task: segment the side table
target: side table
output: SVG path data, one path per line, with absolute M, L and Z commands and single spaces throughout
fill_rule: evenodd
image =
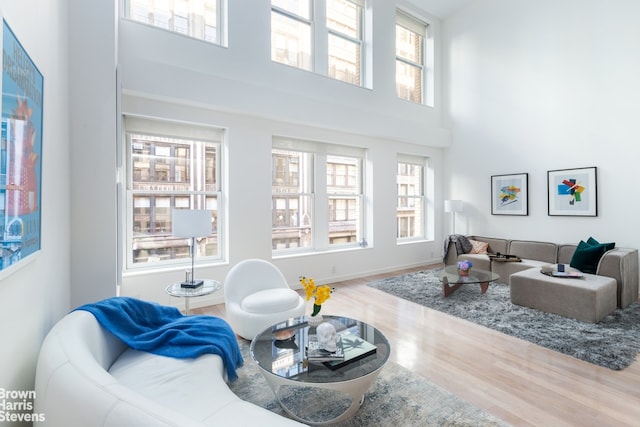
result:
M 181 297 L 185 298 L 185 314 L 189 315 L 190 307 L 189 303 L 191 298 L 204 296 L 220 290 L 222 287 L 221 283 L 215 280 L 205 279 L 203 285 L 197 288 L 181 288 L 181 282 L 178 282 L 168 285 L 165 290 L 168 295 L 175 297 Z

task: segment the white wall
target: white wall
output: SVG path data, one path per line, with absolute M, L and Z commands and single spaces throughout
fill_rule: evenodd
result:
M 70 88 L 71 118 L 70 126 L 71 142 L 71 200 L 72 282 L 71 301 L 73 307 L 115 295 L 117 282 L 116 213 L 116 149 L 117 145 L 116 94 L 116 27 L 117 21 L 116 2 L 109 0 L 90 1 L 72 0 L 70 8 L 70 62 L 69 71 L 72 84 Z
M 397 152 L 429 156 L 437 180 L 441 178 L 442 147 L 449 145 L 449 133 L 441 127 L 441 93 L 437 91 L 435 108 L 399 100 L 395 94 L 395 5 L 391 2 L 374 0 L 373 89 L 365 89 L 272 62 L 270 58 L 270 0 L 251 2 L 251 8 L 240 2 L 229 2 L 229 48 L 221 48 L 130 21 L 120 22 L 119 60 L 122 72 L 123 91 L 128 95 L 123 104 L 123 112 L 190 121 L 228 128 L 227 155 L 229 250 L 228 264 L 198 268 L 199 275 L 223 281 L 230 266 L 245 258 L 254 257 L 271 259 L 271 215 L 270 211 L 271 141 L 274 134 L 365 147 L 368 151 L 368 184 L 372 192 L 372 232 L 367 235 L 370 246 L 365 249 L 275 259 L 291 285 L 297 285 L 298 275 L 309 275 L 320 281 L 335 281 L 439 260 L 442 253 L 440 227 L 434 226 L 442 220 L 439 208 L 435 210 L 430 241 L 398 246 L 396 242 L 395 204 L 396 200 L 395 161 Z M 125 274 L 120 293 L 168 303 L 179 304 L 163 292 L 168 283 L 182 279 L 184 268 L 150 274 Z M 223 301 L 219 293 L 209 298 L 200 298 L 196 303 L 202 305 Z M 440 205 L 440 185 L 436 184 L 432 195 Z M 439 36 L 439 21 L 432 20 L 433 31 Z M 435 56 L 439 59 L 440 44 Z
M 68 55 L 68 24 L 65 0 L 40 1 L 32 0 L 12 1 L 2 0 L 0 4 L 2 15 L 44 77 L 43 137 L 41 213 L 41 251 L 0 274 L 0 322 L 2 326 L 0 351 L 0 388 L 7 390 L 32 390 L 35 376 L 35 368 L 41 342 L 51 326 L 70 309 L 69 180 L 69 162 Z
M 595 0 L 479 0 L 443 24 L 445 73 L 445 125 L 452 130 L 452 147 L 446 152 L 448 196 L 465 200 L 465 212 L 458 217 L 457 231 L 486 235 L 560 242 L 577 242 L 591 235 L 601 241 L 614 241 L 621 246 L 640 247 L 640 229 L 637 225 L 637 214 L 640 203 L 633 184 L 640 179 L 638 163 L 640 157 L 638 120 L 640 92 L 640 30 L 640 3 L 636 0 L 612 0 L 605 3 Z M 598 167 L 598 216 L 594 218 L 574 217 L 551 217 L 547 215 L 547 170 L 590 167 Z M 491 216 L 490 175 L 529 173 L 529 217 Z

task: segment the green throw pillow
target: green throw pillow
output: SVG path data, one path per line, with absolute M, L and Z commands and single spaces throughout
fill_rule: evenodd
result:
M 615 243 L 611 243 L 601 244 L 591 237 L 590 237 L 587 242 L 581 241 L 578 245 L 570 262 L 570 266 L 579 270 L 585 273 L 595 274 L 600 259 L 604 254 L 607 251 L 615 247 Z
M 604 247 L 603 252 L 603 253 L 614 248 L 615 248 L 615 243 L 600 243 L 595 239 L 593 237 L 589 237 L 589 238 L 586 243 L 592 246 L 600 245 Z

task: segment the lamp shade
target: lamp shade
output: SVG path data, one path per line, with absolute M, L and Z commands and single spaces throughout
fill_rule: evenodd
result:
M 200 210 L 174 209 L 172 212 L 172 235 L 181 238 L 187 238 L 209 236 L 212 232 L 212 214 L 211 210 Z
M 463 201 L 461 200 L 445 200 L 444 203 L 444 211 L 448 213 L 457 212 L 462 212 L 463 210 Z

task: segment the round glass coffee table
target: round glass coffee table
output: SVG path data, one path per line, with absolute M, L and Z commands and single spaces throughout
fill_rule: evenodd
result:
M 345 356 L 345 362 L 308 362 L 305 349 L 310 334 L 314 334 L 316 328 L 308 325 L 305 317 L 294 318 L 269 327 L 252 340 L 250 348 L 251 357 L 256 362 L 283 409 L 295 419 L 307 424 L 324 424 L 338 422 L 352 417 L 363 402 L 365 394 L 377 377 L 390 355 L 390 346 L 388 341 L 380 331 L 367 323 L 345 317 L 323 315 L 324 321 L 332 323 L 342 338 Z
M 481 292 L 483 295 L 487 290 L 490 283 L 498 280 L 500 276 L 493 272 L 475 268 L 471 268 L 469 274 L 465 276 L 461 275 L 458 271 L 457 265 L 449 265 L 451 266 L 446 266 L 440 274 L 440 280 L 443 286 L 443 293 L 444 297 L 448 297 L 461 286 L 467 284 L 480 284 Z

